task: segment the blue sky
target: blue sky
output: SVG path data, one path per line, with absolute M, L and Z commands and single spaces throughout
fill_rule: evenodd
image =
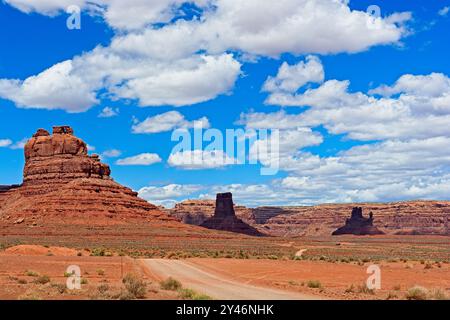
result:
M 214 196 L 215 192 L 232 190 L 237 202 L 249 205 L 299 205 L 329 202 L 392 201 L 414 199 L 450 199 L 450 151 L 446 150 L 450 141 L 450 67 L 448 60 L 450 45 L 450 1 L 381 1 L 283 0 L 278 3 L 231 0 L 197 0 L 188 5 L 178 0 L 161 0 L 146 4 L 139 0 L 128 1 L 127 9 L 118 1 L 49 1 L 4 0 L 0 5 L 2 49 L 0 55 L 0 184 L 20 183 L 24 159 L 20 143 L 40 128 L 50 129 L 53 125 L 68 124 L 111 166 L 114 179 L 139 191 L 142 197 L 152 202 L 169 206 L 182 199 Z M 264 128 L 281 130 L 280 171 L 274 176 L 261 176 L 260 169 L 264 163 L 193 169 L 168 160 L 175 143 L 170 138 L 173 130 L 199 119 L 206 119 L 210 127 L 222 130 L 236 128 Z M 73 3 L 81 8 L 81 30 L 70 30 L 65 26 L 69 15 L 64 10 Z M 381 11 L 376 27 L 369 25 L 373 18 L 365 12 L 370 5 L 378 5 Z M 152 133 L 134 133 L 133 126 L 149 131 L 142 121 L 157 116 L 161 117 L 151 120 Z M 276 85 L 269 90 L 262 90 L 271 78 Z M 152 154 L 150 160 L 142 162 L 142 154 Z M 133 165 L 133 160 L 140 159 L 141 165 Z M 282 64 L 286 66 L 286 75 L 281 70 Z M 109 109 L 108 116 L 98 116 Z M 161 126 L 171 128 L 162 133 Z

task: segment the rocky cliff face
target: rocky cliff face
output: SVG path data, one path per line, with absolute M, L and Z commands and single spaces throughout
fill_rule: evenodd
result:
M 108 165 L 101 163 L 98 155 L 89 156 L 87 152 L 87 145 L 80 139 L 74 136 L 72 128 L 66 127 L 55 127 L 52 135 L 40 128 L 37 133 L 28 141 L 24 148 L 26 161 L 24 171 L 24 175 L 23 186 L 29 186 L 45 184 L 50 180 L 53 187 L 80 178 L 92 178 L 97 179 L 110 180 L 110 169 Z
M 25 145 L 25 162 L 23 183 L 20 187 L 0 189 L 0 221 L 12 223 L 19 221 L 27 225 L 43 225 L 50 222 L 58 222 L 62 223 L 104 225 L 129 222 L 133 220 L 140 221 L 175 221 L 175 219 L 165 214 L 155 206 L 137 197 L 137 193 L 113 181 L 110 175 L 111 171 L 108 165 L 101 163 L 99 157 L 95 155 L 91 156 L 87 154 L 87 145 L 81 140 L 73 135 L 73 130 L 69 127 L 54 127 L 52 136 L 45 130 L 39 129 Z
M 252 209 L 239 206 L 235 206 L 236 215 L 262 232 L 272 235 L 285 237 L 330 235 L 333 231 L 345 224 L 346 219 L 355 206 L 362 207 L 362 210 L 373 213 L 376 218 L 376 224 L 379 230 L 387 234 L 415 234 L 438 235 L 450 235 L 450 201 L 410 201 L 406 202 L 384 203 L 334 204 L 330 204 L 314 206 L 284 207 L 261 207 Z M 211 215 L 210 206 L 198 205 L 200 203 L 212 203 L 205 200 L 191 200 L 179 204 L 168 212 L 182 219 L 189 214 L 189 221 L 198 221 L 198 216 Z M 208 210 L 201 209 L 208 208 Z

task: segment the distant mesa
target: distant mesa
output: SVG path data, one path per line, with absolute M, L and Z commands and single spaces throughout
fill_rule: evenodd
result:
M 232 193 L 218 193 L 216 196 L 216 204 L 215 208 L 214 215 L 202 223 L 201 226 L 206 228 L 218 230 L 227 231 L 249 235 L 254 236 L 264 236 L 258 230 L 236 217 L 233 200 L 232 199 Z
M 269 206 L 250 208 L 240 205 L 233 205 L 237 217 L 266 235 L 281 237 L 328 236 L 339 227 L 343 226 L 350 213 L 354 207 L 361 207 L 364 212 L 373 212 L 377 228 L 386 234 L 395 235 L 441 235 L 450 236 L 450 201 L 416 201 L 381 203 L 360 203 L 324 204 L 313 206 Z M 190 199 L 176 204 L 174 208 L 163 210 L 179 221 L 193 225 L 200 225 L 209 218 L 213 217 L 215 209 L 215 199 Z
M 332 233 L 332 235 L 341 235 L 345 234 L 362 235 L 372 235 L 385 234 L 373 225 L 373 214 L 371 211 L 369 214 L 369 218 L 366 218 L 363 216 L 362 207 L 354 207 L 352 210 L 351 217 L 348 219 L 346 219 L 345 225 L 339 228 Z

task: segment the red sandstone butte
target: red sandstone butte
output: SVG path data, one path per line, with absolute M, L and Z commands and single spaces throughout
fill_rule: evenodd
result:
M 200 226 L 211 229 L 234 232 L 254 236 L 262 236 L 262 234 L 256 229 L 244 222 L 240 219 L 236 217 L 234 206 L 232 198 L 232 194 L 228 192 L 229 193 L 218 193 L 216 196 L 216 202 L 214 214 L 213 216 L 205 220 Z
M 332 233 L 332 235 L 354 234 L 355 235 L 374 235 L 383 234 L 383 232 L 378 229 L 373 223 L 374 220 L 372 211 L 369 215 L 367 219 L 363 216 L 362 207 L 354 207 L 351 214 L 350 218 L 346 219 L 345 225 L 339 228 Z
M 138 197 L 136 192 L 115 182 L 110 176 L 111 171 L 108 165 L 101 162 L 98 155 L 88 155 L 86 143 L 73 135 L 73 130 L 66 126 L 53 127 L 53 135 L 43 129 L 39 129 L 25 145 L 25 162 L 23 184 L 19 186 L 1 186 L 0 191 L 0 222 L 32 226 L 55 222 L 75 224 L 101 225 L 118 224 L 133 221 L 155 221 L 176 223 L 175 219 L 170 217 L 155 206 Z

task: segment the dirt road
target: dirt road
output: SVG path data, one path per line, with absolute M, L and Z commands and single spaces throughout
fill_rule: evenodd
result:
M 240 283 L 223 275 L 203 270 L 187 261 L 160 259 L 147 259 L 141 260 L 148 270 L 156 278 L 162 280 L 172 277 L 180 281 L 184 287 L 192 289 L 200 293 L 206 294 L 214 299 L 225 300 L 240 300 L 244 299 L 253 300 L 305 300 L 320 299 L 320 297 L 312 296 L 299 293 L 261 287 Z

